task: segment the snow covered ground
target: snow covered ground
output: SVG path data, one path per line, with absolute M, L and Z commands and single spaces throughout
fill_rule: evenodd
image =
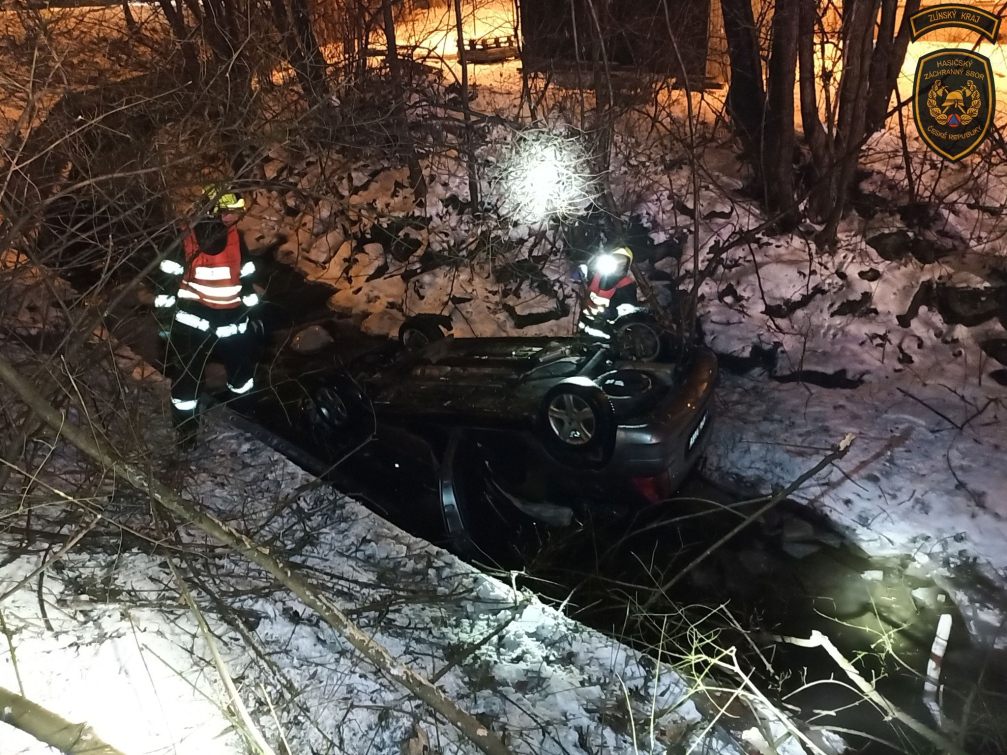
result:
M 8 517 L 0 540 L 0 595 L 27 579 L 0 607 L 7 639 L 0 647 L 0 683 L 72 721 L 88 721 L 100 736 L 130 755 L 244 752 L 206 638 L 182 596 L 178 578 L 185 580 L 206 618 L 215 643 L 254 720 L 277 752 L 375 753 L 426 752 L 402 748 L 428 742 L 432 752 L 465 753 L 477 751 L 387 677 L 365 663 L 337 633 L 257 569 L 184 527 L 178 531 L 187 554 L 168 560 L 148 542 L 102 523 L 39 579 L 32 572 L 42 562 L 47 538 L 57 544 L 75 531 L 55 507 L 34 510 L 35 537 L 16 537 Z M 204 508 L 279 548 L 296 550 L 298 568 L 399 659 L 430 678 L 463 707 L 477 715 L 517 753 L 664 752 L 669 746 L 689 746 L 697 752 L 739 752 L 736 746 L 689 699 L 694 686 L 665 665 L 654 662 L 392 526 L 353 501 L 324 486 L 257 441 L 223 424 L 214 429 L 202 452 L 183 463 L 185 490 Z M 154 539 L 133 492 L 124 489 L 108 500 L 91 500 L 88 521 L 101 506 L 106 517 Z M 29 737 L 5 727 L 0 733 L 0 752 L 9 755 L 49 752 Z

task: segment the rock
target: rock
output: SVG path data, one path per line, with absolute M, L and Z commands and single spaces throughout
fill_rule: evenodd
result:
M 911 248 L 911 252 L 916 259 L 923 264 L 931 264 L 958 251 L 955 247 L 953 243 L 947 242 L 942 243 L 926 238 L 917 237 L 914 242 Z
M 295 232 L 288 235 L 281 246 L 276 251 L 276 259 L 285 264 L 295 264 L 303 250 L 308 244 L 311 238 L 310 233 L 304 229 L 299 228 Z
M 940 207 L 937 203 L 921 202 L 908 203 L 897 208 L 899 216 L 903 223 L 910 228 L 925 229 L 932 227 L 940 218 Z
M 847 300 L 839 304 L 831 314 L 834 316 L 860 316 L 878 313 L 877 309 L 869 306 L 872 300 L 872 292 L 866 291 L 857 299 Z
M 980 342 L 980 347 L 987 355 L 1001 364 L 1007 365 L 1007 338 L 993 338 Z
M 860 217 L 868 220 L 873 219 L 878 213 L 883 211 L 888 212 L 891 208 L 891 203 L 884 197 L 876 193 L 867 191 L 858 190 L 855 191 L 851 201 L 851 207 Z
M 881 275 L 880 271 L 872 267 L 861 271 L 858 273 L 858 277 L 868 282 L 874 282 L 880 279 Z
M 327 265 L 345 241 L 345 236 L 341 228 L 329 232 L 324 236 L 318 239 L 313 243 L 306 256 L 313 262 L 321 266 Z
M 885 261 L 897 261 L 903 259 L 910 254 L 923 264 L 931 264 L 958 251 L 954 242 L 951 238 L 940 242 L 928 237 L 917 236 L 905 230 L 894 231 L 878 234 L 867 239 L 867 244 L 873 248 Z
M 793 300 L 777 304 L 767 304 L 764 309 L 764 314 L 772 318 L 780 319 L 787 318 L 795 312 L 809 305 L 816 297 L 827 292 L 821 285 L 816 285 L 808 292 Z
M 875 235 L 866 240 L 867 244 L 877 251 L 878 255 L 887 261 L 895 261 L 900 260 L 909 254 L 913 238 L 906 230 L 899 230 Z
M 1000 316 L 1002 320 L 1007 320 L 1007 287 L 1002 286 L 978 288 L 948 285 L 927 280 L 922 283 L 913 298 L 906 313 L 897 316 L 897 320 L 902 327 L 908 327 L 923 306 L 936 310 L 947 324 L 974 327 Z
M 785 542 L 781 544 L 781 548 L 787 555 L 796 560 L 800 560 L 812 555 L 820 550 L 822 546 L 817 543 L 793 542 Z
M 782 536 L 783 540 L 787 542 L 810 541 L 815 539 L 815 528 L 811 523 L 803 519 L 789 517 L 784 522 Z
M 936 307 L 947 324 L 960 324 L 970 328 L 982 324 L 996 317 L 1007 300 L 1007 287 L 989 288 L 978 288 L 938 285 L 936 291 Z
M 307 354 L 314 353 L 321 350 L 334 342 L 332 337 L 327 330 L 318 325 L 312 325 L 298 332 L 291 341 L 291 347 L 296 353 Z
M 998 384 L 1002 386 L 1007 386 L 1007 369 L 997 369 L 989 372 L 989 377 L 995 381 Z

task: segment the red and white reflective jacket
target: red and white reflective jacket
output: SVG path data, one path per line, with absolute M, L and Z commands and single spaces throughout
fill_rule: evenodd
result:
M 183 239 L 184 258 L 180 260 L 166 259 L 161 261 L 159 268 L 163 276 L 160 294 L 155 297 L 154 306 L 161 311 L 174 311 L 175 322 L 203 331 L 213 331 L 219 338 L 246 332 L 248 325 L 248 310 L 259 302 L 252 283 L 256 271 L 254 261 L 243 260 L 244 246 L 237 228 L 231 226 L 221 238 L 223 245 L 216 244 L 210 251 L 221 250 L 214 255 L 201 249 L 194 232 L 183 229 L 186 234 Z
M 185 261 L 185 271 L 182 277 L 177 295 L 180 300 L 191 300 L 213 309 L 234 309 L 242 304 L 243 283 L 241 279 L 242 258 L 240 239 L 237 228 L 233 225 L 228 228 L 227 242 L 223 251 L 215 255 L 204 254 L 198 247 L 194 233 L 190 232 L 184 239 Z
M 588 289 L 589 297 L 588 313 L 592 315 L 600 314 L 608 309 L 616 292 L 628 286 L 635 285 L 635 281 L 631 275 L 627 275 L 618 280 L 614 285 L 606 289 L 601 288 L 602 276 L 596 274 L 591 278 Z

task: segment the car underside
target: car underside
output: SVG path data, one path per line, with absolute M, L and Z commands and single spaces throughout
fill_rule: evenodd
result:
M 308 379 L 300 412 L 315 455 L 334 461 L 354 452 L 369 474 L 424 482 L 436 499 L 445 527 L 456 544 L 467 541 L 474 521 L 491 512 L 504 519 L 524 518 L 561 526 L 580 516 L 620 515 L 666 499 L 700 458 L 712 426 L 711 403 L 717 370 L 714 354 L 703 348 L 690 349 L 668 364 L 620 361 L 604 343 L 575 338 L 538 338 L 441 339 L 412 350 L 394 344 Z

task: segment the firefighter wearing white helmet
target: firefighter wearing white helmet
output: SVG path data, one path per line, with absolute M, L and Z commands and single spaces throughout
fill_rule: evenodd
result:
M 158 311 L 171 316 L 168 328 L 168 366 L 172 384 L 172 416 L 183 446 L 194 444 L 198 423 L 198 399 L 203 381 L 203 368 L 212 355 L 222 362 L 227 371 L 227 384 L 232 396 L 245 396 L 252 390 L 259 346 L 250 327 L 250 315 L 260 300 L 252 284 L 256 270 L 236 224 L 245 208 L 244 200 L 236 193 L 209 186 L 203 188 L 203 197 L 196 207 L 208 213 L 190 226 L 182 226 L 182 253 L 165 258 L 159 265 L 164 284 L 154 303 Z
M 618 315 L 620 307 L 637 305 L 637 285 L 632 275 L 631 268 L 633 257 L 632 251 L 626 247 L 620 247 L 611 251 L 596 255 L 588 265 L 581 265 L 578 276 L 588 283 L 578 329 L 593 335 L 599 320 L 611 320 Z

